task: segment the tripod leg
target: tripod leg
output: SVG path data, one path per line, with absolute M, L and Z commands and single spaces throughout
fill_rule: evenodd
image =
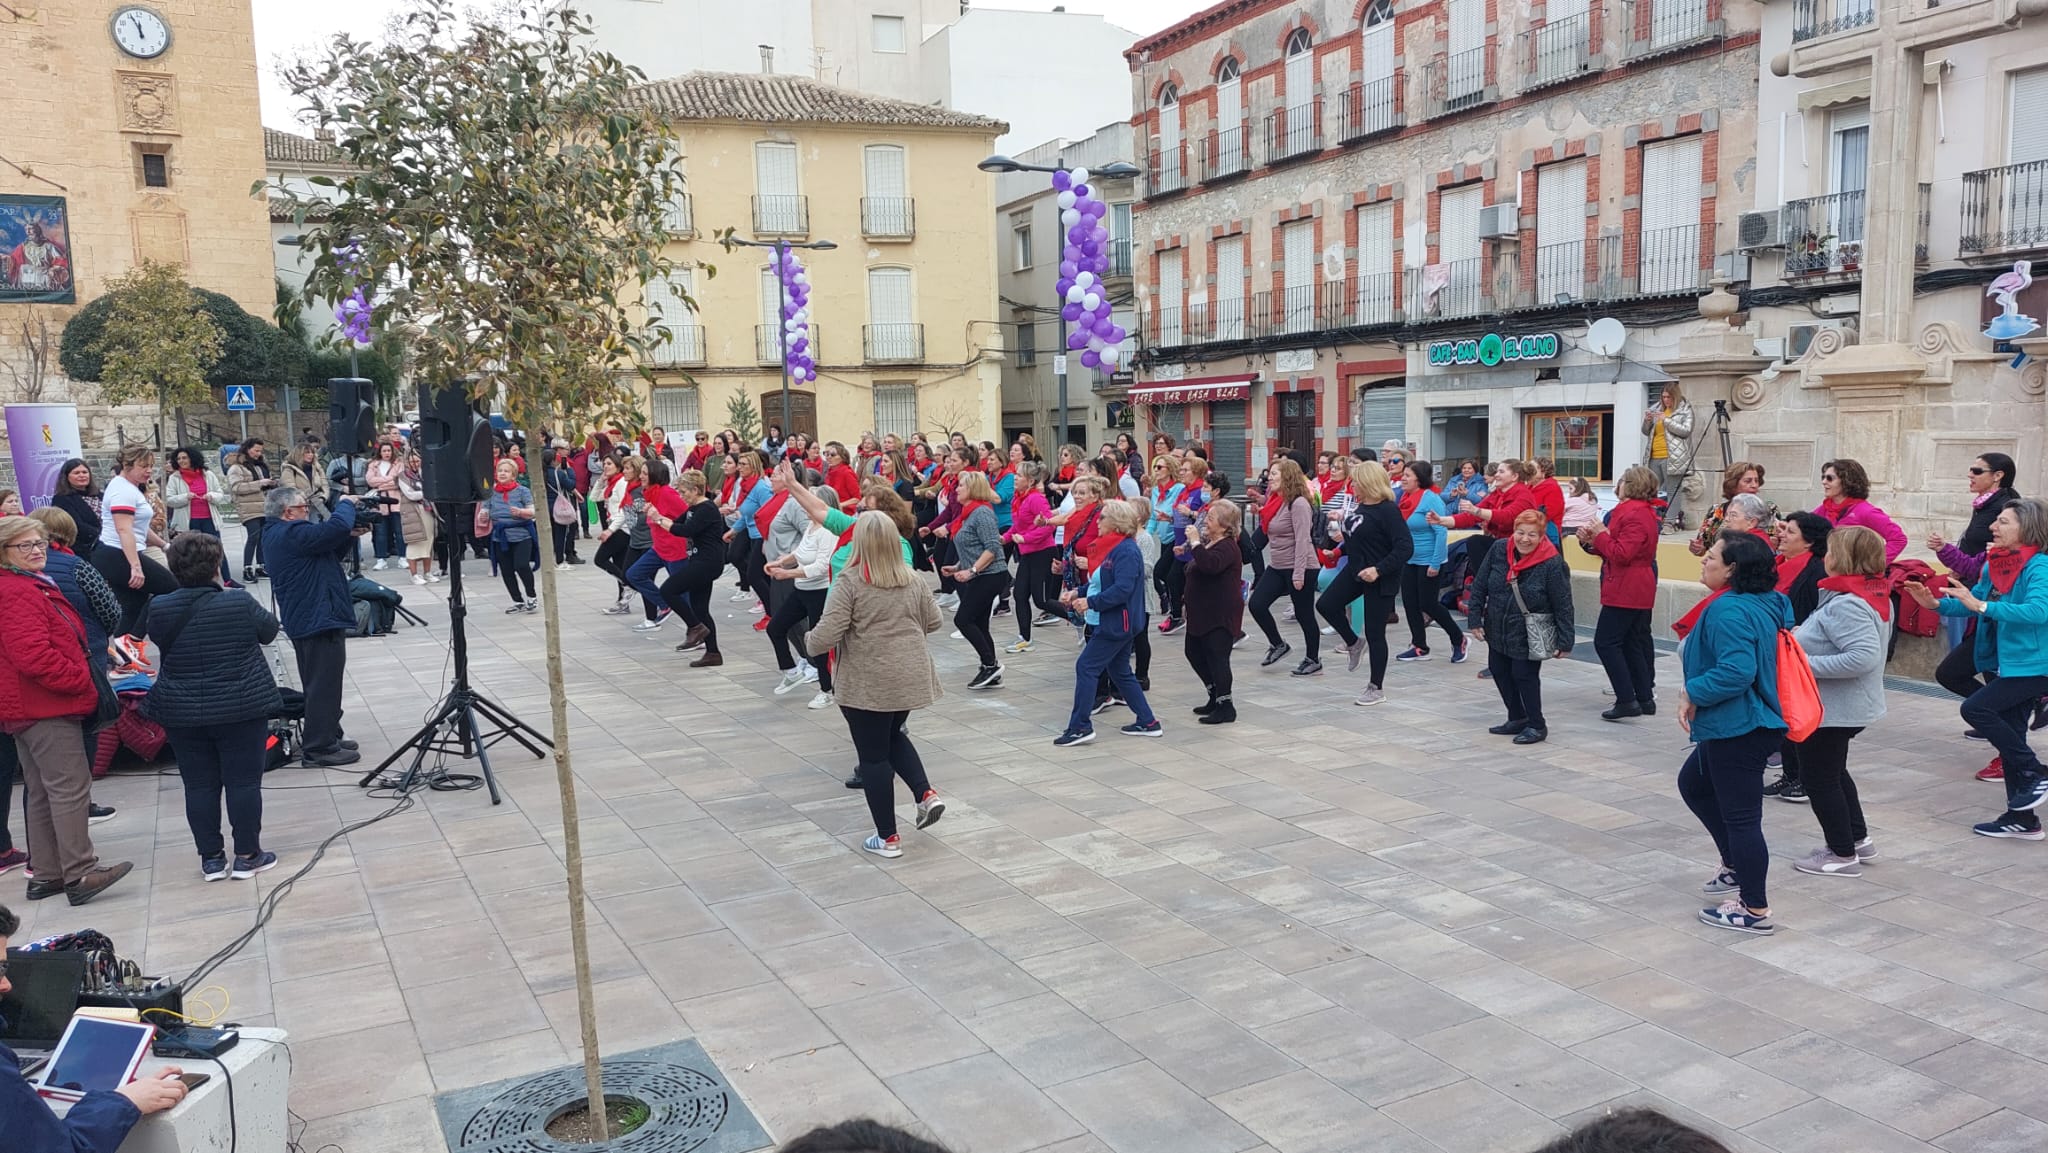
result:
M 553 749 L 553 741 L 485 697 L 476 696 L 470 699 L 475 708 L 496 723 L 505 735 L 513 739 L 537 757 L 546 756 L 534 742 Z
M 409 750 L 418 750 L 422 753 L 435 744 L 435 735 L 455 714 L 455 702 L 450 698 L 446 698 L 424 725 L 359 780 L 359 787 L 368 788 Z
M 480 767 L 482 776 L 493 806 L 500 804 L 502 799 L 490 763 L 487 747 L 478 734 L 478 726 L 473 708 L 466 703 L 461 711 L 458 723 L 466 742 L 474 742 L 475 750 L 474 756 Z

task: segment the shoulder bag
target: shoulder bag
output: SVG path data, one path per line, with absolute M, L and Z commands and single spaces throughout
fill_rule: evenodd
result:
M 1528 646 L 1530 650 L 1529 659 L 1540 661 L 1553 658 L 1558 650 L 1556 615 L 1547 612 L 1537 613 L 1531 612 L 1526 604 L 1517 579 L 1510 573 L 1507 581 L 1523 616 Z

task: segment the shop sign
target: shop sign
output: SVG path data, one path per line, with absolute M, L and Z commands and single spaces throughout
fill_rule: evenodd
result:
M 1429 367 L 1472 366 L 1494 367 L 1505 363 L 1536 362 L 1555 360 L 1560 354 L 1560 338 L 1554 333 L 1515 335 L 1488 332 L 1479 337 L 1434 341 L 1427 346 Z

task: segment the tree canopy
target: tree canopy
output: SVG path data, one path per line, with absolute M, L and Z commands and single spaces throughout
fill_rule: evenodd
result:
M 301 383 L 306 373 L 307 352 L 304 346 L 276 327 L 255 316 L 224 295 L 197 287 L 189 289 L 198 310 L 212 321 L 222 339 L 217 358 L 203 372 L 205 385 L 217 390 L 234 384 L 267 387 Z M 117 303 L 111 289 L 87 304 L 66 323 L 60 339 L 59 364 L 66 375 L 76 381 L 104 384 L 105 362 L 103 344 Z

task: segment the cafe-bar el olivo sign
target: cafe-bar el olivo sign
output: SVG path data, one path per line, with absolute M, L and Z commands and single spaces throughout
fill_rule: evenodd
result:
M 1559 357 L 1560 339 L 1556 333 L 1529 334 L 1520 336 L 1489 332 L 1478 337 L 1433 341 L 1428 346 L 1428 364 L 1432 367 L 1466 366 L 1475 365 L 1494 367 L 1505 363 L 1549 361 Z

